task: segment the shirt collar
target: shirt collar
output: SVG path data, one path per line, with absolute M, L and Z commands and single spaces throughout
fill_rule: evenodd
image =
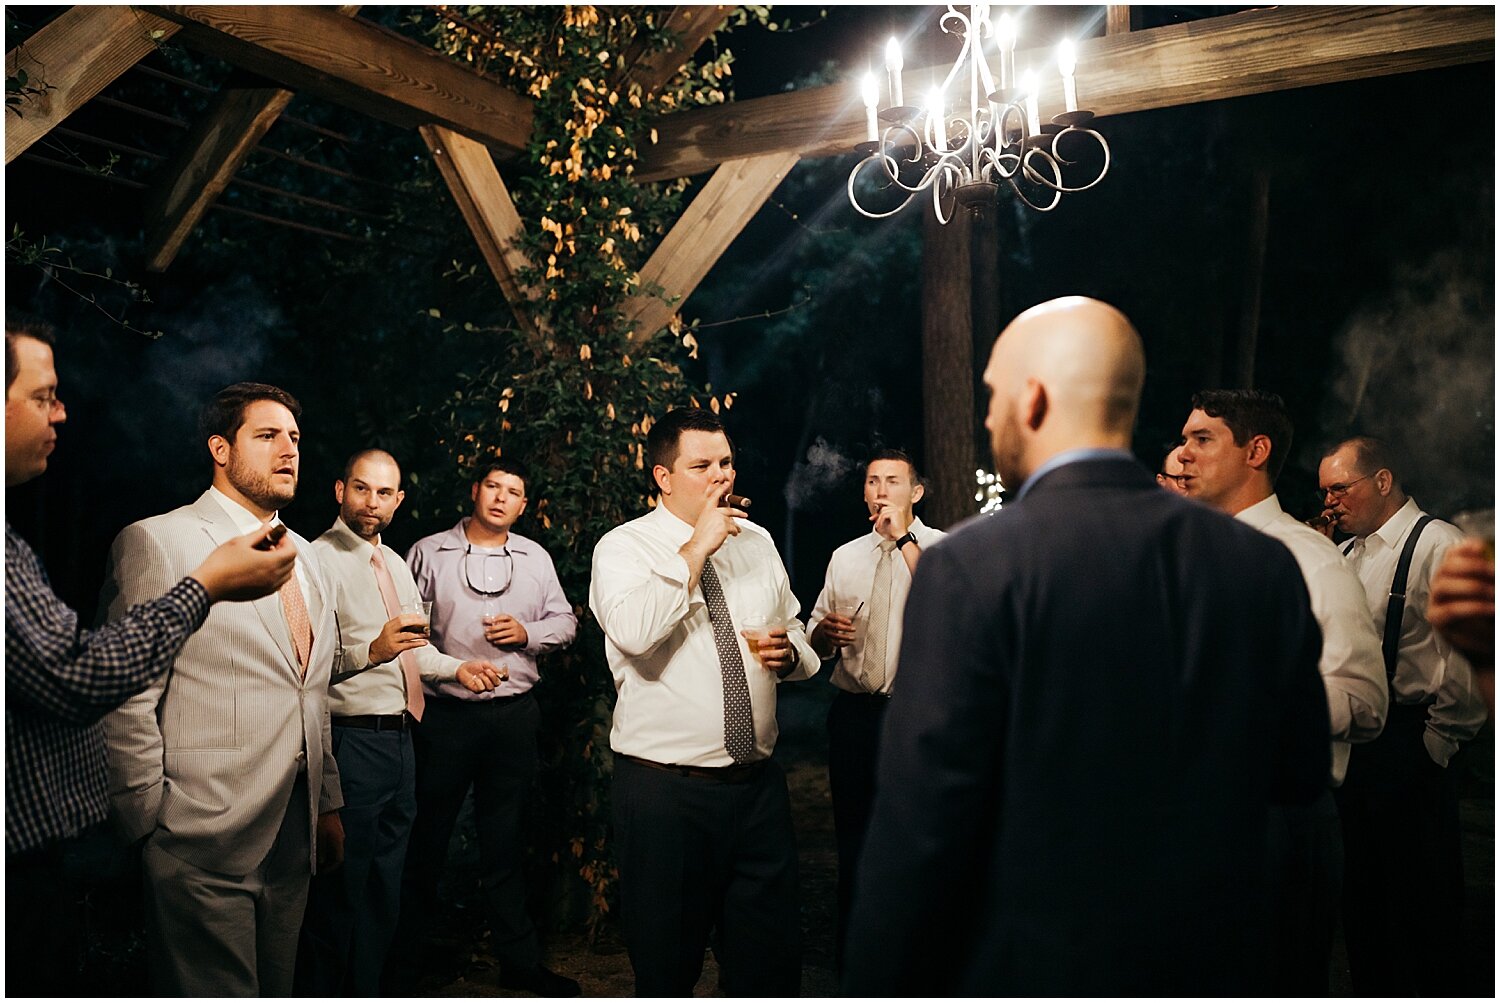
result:
M 1408 498 L 1404 505 L 1371 535 L 1377 537 L 1389 548 L 1394 549 L 1407 531 L 1415 523 L 1421 512 L 1414 499 Z
M 690 539 L 694 530 L 693 526 L 671 512 L 658 496 L 656 507 L 645 517 L 652 521 L 653 527 L 670 541 L 681 545 Z
M 365 548 L 373 551 L 376 546 L 356 533 L 338 516 L 330 530 L 331 533 L 343 540 L 346 546 L 352 549 Z
M 1085 447 L 1061 452 L 1046 460 L 1020 487 L 1015 496 L 1015 501 L 1023 498 L 1040 478 L 1054 470 L 1069 464 L 1092 460 L 1111 458 L 1131 458 L 1131 454 L 1124 449 L 1096 447 Z
M 211 485 L 209 489 L 212 496 L 224 510 L 241 535 L 251 532 L 263 525 L 260 519 L 242 505 Z M 280 523 L 279 513 L 273 513 L 270 520 L 271 524 Z
M 440 536 L 437 546 L 437 550 L 466 550 L 472 545 L 466 534 L 466 528 L 472 517 L 462 517 L 449 531 Z M 504 549 L 514 554 L 525 554 L 530 552 L 530 540 L 512 531 L 508 535 Z
M 1256 529 L 1263 530 L 1283 513 L 1278 497 L 1273 493 L 1264 499 L 1236 513 L 1234 517 Z

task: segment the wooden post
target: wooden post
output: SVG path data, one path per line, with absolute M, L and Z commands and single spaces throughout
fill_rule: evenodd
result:
M 1127 5 L 1109 5 L 1105 8 L 1107 12 L 1106 35 L 1111 36 L 1127 33 L 1132 30 L 1131 15 L 1131 8 Z
M 971 220 L 967 213 L 959 210 L 946 226 L 938 223 L 930 208 L 923 206 L 922 311 L 924 464 L 928 485 L 923 520 L 944 530 L 974 512 L 975 428 L 971 246 Z

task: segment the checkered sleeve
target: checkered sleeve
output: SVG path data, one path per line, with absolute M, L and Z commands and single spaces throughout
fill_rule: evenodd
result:
M 21 708 L 77 725 L 95 722 L 164 673 L 193 632 L 204 622 L 211 604 L 205 588 L 193 578 L 184 578 L 158 598 L 131 608 L 125 615 L 95 631 L 82 630 L 77 615 L 53 593 L 40 563 L 28 545 L 6 525 L 5 675 L 7 707 Z

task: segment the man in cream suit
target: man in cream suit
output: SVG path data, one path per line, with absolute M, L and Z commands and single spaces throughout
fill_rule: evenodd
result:
M 147 940 L 153 990 L 160 995 L 289 995 L 310 874 L 316 865 L 336 866 L 342 853 L 341 795 L 331 742 L 326 690 L 337 637 L 333 598 L 307 541 L 290 533 L 299 553 L 294 575 L 279 592 L 253 602 L 218 604 L 163 678 L 106 718 L 111 795 L 118 820 L 128 839 L 144 838 Z M 299 405 L 288 393 L 265 384 L 239 383 L 222 390 L 204 411 L 199 424 L 213 461 L 212 487 L 190 505 L 128 526 L 115 541 L 105 595 L 111 619 L 169 586 L 219 544 L 269 521 L 293 498 L 298 478 Z

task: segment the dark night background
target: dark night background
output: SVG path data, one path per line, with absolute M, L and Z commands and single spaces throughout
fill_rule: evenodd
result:
M 1493 503 L 1494 63 L 1490 63 L 1104 118 L 1115 161 L 1104 183 L 1043 215 L 1001 196 L 999 274 L 974 278 L 997 285 L 1001 320 L 1052 296 L 1080 293 L 1111 301 L 1132 317 L 1146 340 L 1149 372 L 1136 449 L 1152 465 L 1179 429 L 1192 391 L 1228 380 L 1246 291 L 1255 172 L 1268 177 L 1269 210 L 1254 384 L 1283 394 L 1297 419 L 1298 444 L 1279 490 L 1289 510 L 1310 511 L 1318 446 L 1354 428 L 1389 435 L 1409 454 L 1412 492 L 1438 514 Z M 334 516 L 330 487 L 342 456 L 371 440 L 390 444 L 414 472 L 425 463 L 420 427 L 407 419 L 423 394 L 440 394 L 483 341 L 443 331 L 421 306 L 468 317 L 499 303 L 487 274 L 457 286 L 442 273 L 478 259 L 416 135 L 301 97 L 287 113 L 338 130 L 347 143 L 279 122 L 264 143 L 365 179 L 340 179 L 260 154 L 240 174 L 364 212 L 340 215 L 233 186 L 222 203 L 358 237 L 358 244 L 215 211 L 165 275 L 146 274 L 140 259 L 143 193 L 119 181 L 151 182 L 160 162 L 128 151 L 171 154 L 183 130 L 95 100 L 65 124 L 75 133 L 115 142 L 114 182 L 21 158 L 6 170 L 8 222 L 32 240 L 45 236 L 81 267 L 142 283 L 153 303 L 127 306 L 134 326 L 166 332 L 155 342 L 123 329 L 31 268 L 7 261 L 7 304 L 34 308 L 62 322 L 61 380 L 70 415 L 47 477 L 8 494 L 8 517 L 41 551 L 65 599 L 92 610 L 109 540 L 126 523 L 195 498 L 207 475 L 191 416 L 217 387 L 252 377 L 286 385 L 306 406 L 302 493 L 286 517 L 303 534 L 315 537 Z M 829 551 L 863 530 L 855 461 L 877 443 L 921 451 L 920 200 L 891 221 L 867 221 L 849 208 L 843 187 L 852 157 L 802 161 L 685 305 L 684 316 L 703 321 L 700 379 L 740 395 L 728 421 L 741 449 L 741 485 L 789 556 L 797 595 L 810 606 Z M 893 32 L 907 38 L 907 66 L 935 63 L 944 51 L 933 8 L 787 9 L 791 30 L 745 29 L 731 40 L 738 97 L 754 97 L 813 82 L 852 79 Z M 207 95 L 132 70 L 104 95 L 189 120 Z M 399 547 L 450 522 L 458 503 L 414 489 L 390 534 Z M 1102 32 L 1102 7 L 1029 11 L 1022 41 Z M 82 137 L 48 137 L 31 153 L 96 170 L 110 151 Z M 215 84 L 228 69 L 174 47 L 145 63 Z M 1137 8 L 1138 28 L 1239 8 Z M 128 303 L 111 284 L 61 273 L 57 277 L 117 308 Z M 12 41 L 46 22 L 48 8 L 10 9 Z M 978 331 L 974 356 L 981 367 L 996 332 Z M 398 25 L 394 10 L 369 13 Z

